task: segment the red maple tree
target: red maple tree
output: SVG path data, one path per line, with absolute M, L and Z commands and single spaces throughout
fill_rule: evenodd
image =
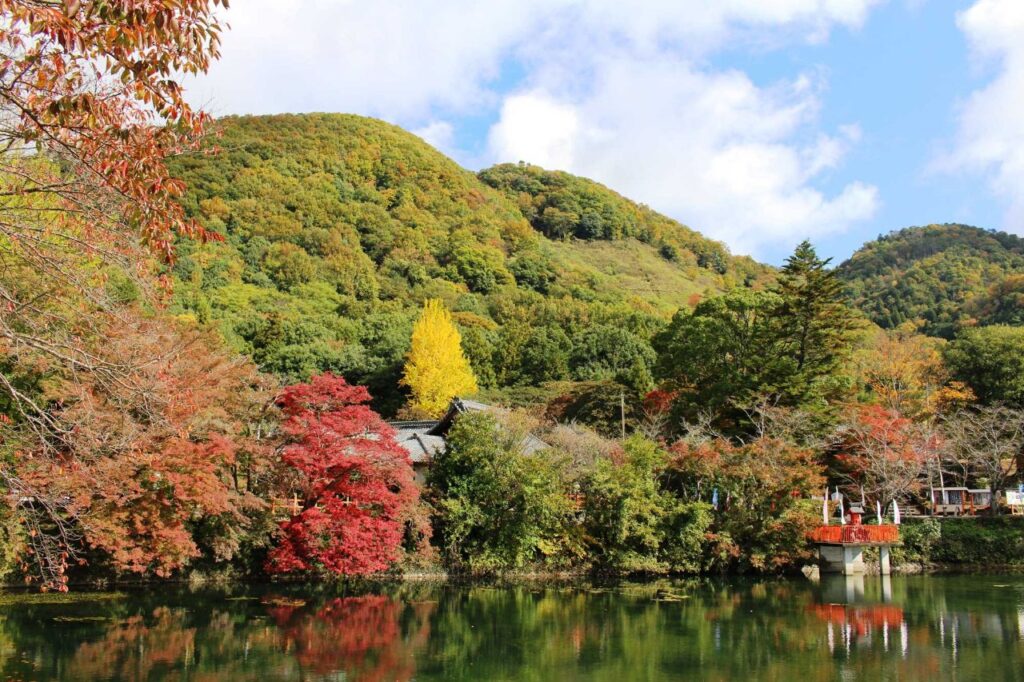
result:
M 314 377 L 309 383 L 290 386 L 283 391 L 277 403 L 286 417 L 281 429 L 293 441 L 281 452 L 284 463 L 299 473 L 303 481 L 303 510 L 281 525 L 281 542 L 270 554 L 267 569 L 273 573 L 320 570 L 349 575 L 367 574 L 385 570 L 399 557 L 406 523 L 419 498 L 407 452 L 395 441 L 393 430 L 366 404 L 371 397 L 364 387 L 348 385 L 344 379 L 328 373 Z

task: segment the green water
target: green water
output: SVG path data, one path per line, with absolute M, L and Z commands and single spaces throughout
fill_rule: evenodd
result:
M 801 580 L 743 581 L 680 581 L 600 587 L 572 586 L 462 587 L 419 583 L 359 592 L 307 587 L 216 589 L 154 588 L 147 591 L 64 596 L 0 595 L 0 672 L 4 680 L 550 680 L 800 680 L 1024 680 L 1024 577 L 893 577 L 890 582 L 871 576 L 860 580 L 832 579 L 817 585 Z

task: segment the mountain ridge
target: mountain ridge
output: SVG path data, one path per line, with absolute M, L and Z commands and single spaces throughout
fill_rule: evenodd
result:
M 190 188 L 183 200 L 187 213 L 225 240 L 204 245 L 183 241 L 178 245 L 174 313 L 218 326 L 231 346 L 285 380 L 301 380 L 316 372 L 331 370 L 366 385 L 392 405 L 413 319 L 424 299 L 439 298 L 453 311 L 473 366 L 485 386 L 531 385 L 562 379 L 613 380 L 634 360 L 642 364 L 631 377 L 649 376 L 649 338 L 676 310 L 737 285 L 761 286 L 772 278 L 774 269 L 729 253 L 726 247 L 591 180 L 522 164 L 497 166 L 475 175 L 402 128 L 378 120 L 342 114 L 227 117 L 217 121 L 219 152 L 176 158 L 173 170 Z M 613 326 L 632 336 L 617 341 L 637 357 L 609 360 L 598 370 L 573 353 L 575 343 L 595 344 L 590 331 L 611 345 Z M 528 358 L 533 347 L 559 348 L 555 358 Z
M 903 228 L 867 242 L 836 268 L 846 285 L 853 304 L 882 328 L 893 328 L 905 323 L 913 324 L 929 335 L 950 338 L 962 327 L 987 324 L 998 320 L 984 313 L 986 296 L 999 295 L 1001 288 L 1015 289 L 1014 277 L 1024 274 L 1024 238 L 1004 232 L 955 223 L 948 223 Z

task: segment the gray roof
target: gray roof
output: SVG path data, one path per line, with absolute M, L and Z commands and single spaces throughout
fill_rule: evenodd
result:
M 469 411 L 505 411 L 499 408 L 475 401 L 454 398 L 446 414 L 439 420 L 394 421 L 389 423 L 396 432 L 396 441 L 408 452 L 413 463 L 430 463 L 435 455 L 445 452 L 447 432 L 457 415 Z M 532 434 L 527 434 L 521 442 L 522 453 L 529 455 L 549 447 L 549 445 Z
M 437 454 L 444 452 L 446 446 L 444 437 L 430 435 L 419 429 L 397 429 L 396 441 L 409 453 L 410 459 L 414 464 L 421 463 L 430 463 Z
M 400 432 L 408 430 L 413 430 L 427 432 L 436 427 L 439 422 L 438 420 L 412 420 L 410 421 L 392 421 L 388 422 L 391 427 Z
M 491 411 L 499 408 L 476 401 L 464 399 L 458 399 L 461 406 L 464 410 L 479 411 Z

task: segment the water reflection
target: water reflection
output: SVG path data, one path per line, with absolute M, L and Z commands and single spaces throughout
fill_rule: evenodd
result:
M 1017 578 L 881 578 L 826 579 L 819 584 L 785 580 L 764 582 L 686 581 L 639 585 L 500 588 L 408 585 L 367 593 L 343 593 L 293 588 L 271 592 L 163 591 L 68 604 L 9 601 L 0 606 L 0 671 L 5 679 L 109 680 L 476 680 L 491 679 L 632 680 L 686 679 L 832 680 L 837 678 L 922 679 L 1020 679 L 1024 648 L 1024 580 Z

